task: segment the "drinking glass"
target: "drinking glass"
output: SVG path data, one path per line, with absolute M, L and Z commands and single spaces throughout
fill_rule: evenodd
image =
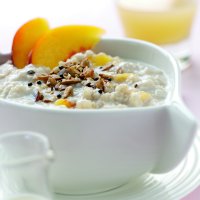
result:
M 0 200 L 48 200 L 52 199 L 52 195 L 49 188 L 48 177 L 49 164 L 53 157 L 53 153 L 50 147 L 48 140 L 44 135 L 38 133 L 26 131 L 24 132 L 17 132 L 1 134 L 0 137 Z
M 182 69 L 186 69 L 189 65 L 190 51 L 190 41 L 189 39 L 194 17 L 196 12 L 197 2 L 196 0 L 117 0 L 117 5 L 118 11 L 124 30 L 126 36 L 138 39 L 140 39 L 152 42 L 162 46 L 164 48 L 172 53 L 180 61 Z

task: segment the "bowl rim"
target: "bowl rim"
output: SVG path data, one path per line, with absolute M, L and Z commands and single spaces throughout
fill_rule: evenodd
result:
M 118 108 L 120 107 L 112 108 L 91 109 L 66 109 L 54 107 L 46 107 L 41 105 L 34 106 L 27 104 L 25 104 L 6 99 L 0 99 L 0 104 L 7 106 L 13 106 L 21 109 L 25 109 L 33 111 L 45 111 L 51 113 L 51 112 L 68 113 L 95 113 L 100 112 L 98 113 L 105 112 L 127 112 L 132 111 L 130 112 L 141 110 L 149 110 L 160 109 L 169 106 L 173 100 L 174 99 L 175 99 L 180 102 L 180 94 L 179 96 L 180 88 L 180 71 L 178 62 L 176 60 L 173 55 L 161 47 L 157 45 L 150 42 L 145 41 L 137 39 L 128 38 L 124 37 L 125 38 L 117 37 L 102 37 L 99 43 L 102 41 L 117 42 L 122 42 L 135 43 L 148 46 L 151 47 L 160 52 L 167 57 L 172 64 L 173 69 L 175 77 L 175 82 L 171 96 L 171 98 L 168 98 L 165 103 L 151 106 L 143 107 L 138 107 Z

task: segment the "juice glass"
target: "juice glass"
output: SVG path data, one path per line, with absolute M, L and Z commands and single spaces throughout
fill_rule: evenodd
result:
M 161 44 L 165 44 L 177 42 L 185 38 L 189 35 L 192 23 L 196 8 L 195 0 L 134 0 L 118 0 L 118 9 L 125 32 L 127 36 L 149 41 L 154 43 Z
M 197 4 L 196 0 L 117 0 L 117 6 L 119 14 L 124 30 L 126 36 L 134 38 L 149 41 L 161 45 L 172 53 L 178 58 L 179 58 L 182 64 L 182 68 L 188 67 L 183 65 L 189 65 L 190 44 L 188 39 L 189 37 L 193 21 L 196 11 Z

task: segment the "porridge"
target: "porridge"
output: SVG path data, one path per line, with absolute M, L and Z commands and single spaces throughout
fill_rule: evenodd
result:
M 22 69 L 18 69 L 8 62 L 0 66 L 0 98 L 24 104 L 31 104 L 37 106 L 45 106 L 65 108 L 88 109 L 137 107 L 151 106 L 161 104 L 166 100 L 169 90 L 169 86 L 167 78 L 161 70 L 153 66 L 135 61 L 124 60 L 118 57 L 112 57 L 104 53 L 95 54 L 93 51 L 89 50 L 83 53 L 77 53 L 65 62 L 61 61 L 58 66 L 52 69 L 45 67 L 36 67 L 31 64 Z

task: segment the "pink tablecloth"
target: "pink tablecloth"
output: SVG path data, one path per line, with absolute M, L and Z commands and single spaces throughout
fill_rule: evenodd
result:
M 48 19 L 52 27 L 65 24 L 87 24 L 96 25 L 105 28 L 107 31 L 107 36 L 111 36 L 118 37 L 123 36 L 123 32 L 116 12 L 114 4 L 114 0 L 57 0 L 53 1 L 49 0 L 38 0 L 30 1 L 24 0 L 16 1 L 10 0 L 6 0 L 1 3 L 0 22 L 0 51 L 6 52 L 10 52 L 11 45 L 13 36 L 15 32 L 18 27 L 29 19 L 40 16 Z M 186 71 L 183 72 L 183 77 L 182 81 L 183 85 L 182 90 L 183 97 L 186 103 L 196 117 L 200 120 L 200 92 L 199 88 L 200 84 L 200 49 L 200 45 L 200 14 L 197 21 L 195 25 L 199 25 L 194 32 L 192 38 L 193 60 L 192 67 Z M 195 190 L 191 194 L 184 198 L 184 200 L 200 200 L 200 186 Z M 193 49 L 199 48 L 199 52 Z M 196 31 L 199 31 L 198 35 Z

